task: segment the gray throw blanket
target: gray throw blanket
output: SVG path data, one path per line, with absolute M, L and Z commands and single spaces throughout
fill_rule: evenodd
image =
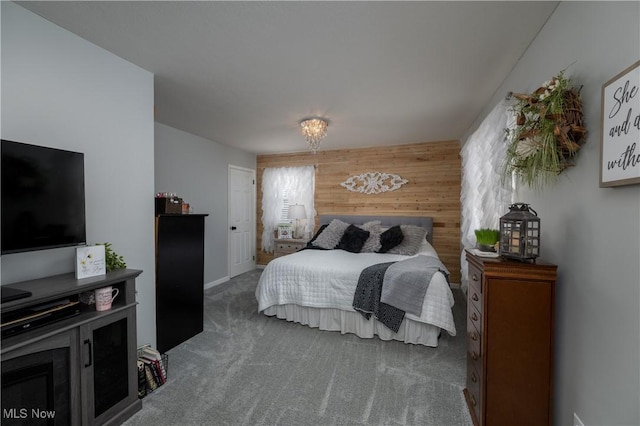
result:
M 430 282 L 433 275 L 438 271 L 443 273 L 448 283 L 449 277 L 449 272 L 439 259 L 431 256 L 418 255 L 419 256 L 396 262 L 388 267 L 384 275 L 380 302 L 417 316 L 421 316 L 424 299 Z
M 380 301 L 385 273 L 394 262 L 386 263 L 376 264 L 366 268 L 361 272 L 354 296 L 353 305 L 354 309 L 359 312 L 368 320 L 373 314 L 377 320 L 393 331 L 397 332 L 405 316 L 405 312 Z

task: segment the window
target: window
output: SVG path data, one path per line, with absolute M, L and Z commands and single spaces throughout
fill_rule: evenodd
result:
M 262 218 L 263 230 L 261 247 L 264 251 L 269 253 L 273 252 L 274 232 L 280 222 L 290 222 L 287 218 L 289 205 L 298 204 L 305 206 L 307 221 L 313 225 L 315 216 L 314 199 L 314 186 L 315 166 L 303 166 L 301 167 L 265 168 L 263 173 L 262 184 Z
M 461 150 L 462 164 L 462 181 L 461 196 L 462 212 L 461 235 L 462 245 L 467 248 L 475 246 L 475 229 L 482 228 L 498 228 L 500 216 L 507 212 L 507 208 L 511 201 L 513 188 L 501 183 L 501 167 L 506 153 L 505 130 L 513 120 L 513 116 L 505 102 L 500 102 L 488 115 L 473 134 L 469 137 Z M 462 288 L 466 290 L 468 269 L 464 251 L 461 255 L 461 266 Z

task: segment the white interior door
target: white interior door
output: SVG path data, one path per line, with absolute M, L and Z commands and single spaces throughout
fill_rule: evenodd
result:
M 229 231 L 229 242 L 228 253 L 230 278 L 255 269 L 255 231 L 256 227 L 255 218 L 255 202 L 256 198 L 255 179 L 255 170 L 248 169 L 230 165 L 228 175 L 228 187 L 229 201 L 228 205 Z

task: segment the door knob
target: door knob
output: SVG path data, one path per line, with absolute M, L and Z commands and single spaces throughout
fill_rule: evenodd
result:
M 231 228 L 231 230 L 235 230 L 238 228 L 235 226 L 231 226 L 230 230 Z

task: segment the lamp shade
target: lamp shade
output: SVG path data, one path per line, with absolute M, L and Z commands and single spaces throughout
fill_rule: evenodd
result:
M 288 219 L 296 219 L 294 220 L 302 219 L 306 219 L 306 213 L 304 205 L 294 204 L 296 205 L 290 205 L 288 211 Z

